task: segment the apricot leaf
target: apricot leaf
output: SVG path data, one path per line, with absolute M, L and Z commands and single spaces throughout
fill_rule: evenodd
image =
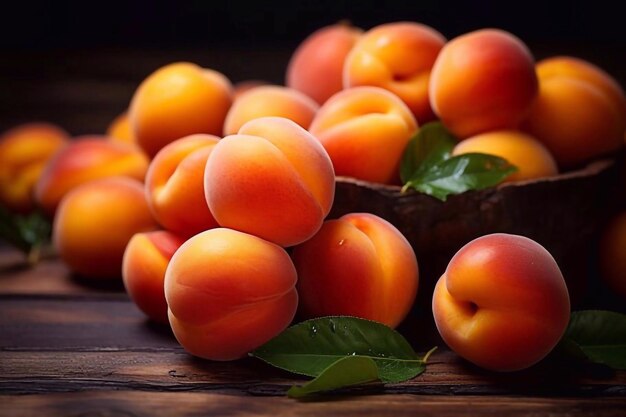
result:
M 405 185 L 403 190 L 410 187 L 439 199 L 445 201 L 450 194 L 459 194 L 471 190 L 478 190 L 497 185 L 508 176 L 518 170 L 505 159 L 492 155 L 477 153 L 469 153 L 452 157 L 435 165 L 411 178 Z
M 366 358 L 372 360 L 377 367 L 379 379 L 385 383 L 401 382 L 412 378 L 423 372 L 428 355 L 422 358 L 415 352 L 403 336 L 384 324 L 359 318 L 343 316 L 330 316 L 304 321 L 289 328 L 250 354 L 276 367 L 295 373 L 313 377 L 318 377 L 334 363 L 346 357 Z M 347 362 L 346 367 L 353 362 Z
M 324 370 L 314 379 L 301 386 L 293 386 L 288 390 L 287 395 L 293 398 L 299 398 L 316 393 L 351 386 L 375 382 L 380 381 L 377 364 L 371 358 L 360 356 L 346 356 L 336 361 Z
M 400 176 L 403 184 L 408 182 L 413 178 L 419 175 L 433 166 L 449 158 L 453 149 L 458 140 L 445 128 L 441 122 L 430 122 L 421 127 L 419 131 L 411 138 L 403 154 L 400 167 Z
M 600 363 L 615 369 L 626 370 L 626 315 L 610 311 L 592 310 L 572 312 L 569 325 L 561 342 L 561 347 L 568 347 L 567 352 L 574 353 L 578 356 L 582 353 L 586 359 L 596 363 Z
M 41 213 L 37 211 L 27 214 L 19 214 L 13 213 L 4 207 L 0 205 L 0 239 L 5 241 L 26 254 L 29 263 L 33 264 L 38 261 L 42 247 L 49 243 L 51 235 L 52 226 L 49 220 Z

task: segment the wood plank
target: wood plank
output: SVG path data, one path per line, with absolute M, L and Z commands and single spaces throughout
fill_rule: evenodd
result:
M 62 393 L 16 396 L 0 396 L 0 402 L 4 404 L 0 411 L 0 416 L 14 417 L 39 416 L 53 417 L 70 416 L 132 416 L 136 417 L 187 416 L 321 416 L 363 416 L 364 414 L 383 417 L 419 416 L 424 417 L 436 416 L 445 417 L 474 415 L 487 416 L 542 416 L 563 417 L 580 416 L 623 417 L 626 406 L 626 398 L 604 398 L 600 399 L 574 398 L 496 397 L 405 395 L 328 396 L 319 401 L 298 401 L 283 397 L 269 399 L 256 396 L 242 396 L 218 393 L 197 393 L 193 392 L 163 393 L 135 391 L 89 391 L 78 393 Z

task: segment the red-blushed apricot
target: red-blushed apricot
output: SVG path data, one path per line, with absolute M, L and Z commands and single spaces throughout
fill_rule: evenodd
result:
M 266 81 L 260 80 L 246 80 L 237 83 L 233 85 L 233 102 L 242 95 L 246 92 L 254 88 L 267 85 L 270 85 L 270 83 Z
M 162 323 L 168 323 L 167 308 L 164 291 L 164 281 L 167 266 L 174 253 L 185 241 L 182 237 L 167 231 L 154 231 L 135 234 L 127 244 L 124 254 L 122 266 L 122 275 L 125 288 L 131 299 L 151 320 Z
M 129 112 L 130 120 L 137 142 L 149 156 L 153 156 L 168 143 L 185 136 L 198 133 L 221 135 L 224 120 L 232 102 L 232 85 L 226 77 L 217 71 L 202 68 L 190 63 L 180 62 L 167 65 L 159 69 L 143 81 L 133 96 Z
M 321 28 L 309 35 L 295 50 L 288 63 L 286 75 L 286 86 L 298 90 L 312 98 L 321 105 L 334 94 L 343 89 L 343 66 L 346 57 L 362 33 L 361 29 L 343 23 L 339 23 Z
M 492 130 L 515 129 L 527 115 L 538 91 L 538 82 L 534 67 L 534 58 L 524 43 L 508 32 L 492 29 L 484 29 L 465 34 L 449 41 L 440 52 L 432 69 L 429 87 L 429 95 L 432 108 L 448 129 L 461 139 Z
M 440 51 L 446 42 L 445 37 L 431 27 L 413 22 L 395 22 L 376 26 L 365 33 L 358 41 L 345 60 L 343 72 L 343 83 L 345 88 L 368 85 L 381 87 L 392 92 L 402 99 L 411 110 L 420 124 L 433 120 L 435 116 L 430 105 L 428 92 L 431 69 Z
M 62 200 L 54 219 L 53 230 L 53 242 L 59 253 L 62 260 L 75 272 L 83 276 L 94 279 L 117 279 L 121 277 L 123 255 L 127 244 L 134 234 L 154 230 L 157 226 L 145 200 L 143 184 L 135 179 L 120 177 L 113 177 L 88 182 L 73 189 Z
M 239 134 L 225 137 L 214 148 L 208 160 L 205 172 L 205 195 L 210 209 L 218 223 L 222 226 L 252 234 L 283 246 L 291 246 L 305 241 L 318 231 L 330 210 L 334 198 L 335 178 L 330 158 L 319 142 L 308 132 L 290 120 L 276 117 L 253 119 L 239 130 Z
M 558 168 L 553 157 L 544 145 L 531 136 L 518 131 L 505 130 L 503 131 L 495 131 L 476 135 L 459 142 L 453 150 L 453 155 L 457 155 L 469 153 L 484 153 L 501 157 L 517 167 L 518 171 L 508 176 L 504 181 L 508 182 L 534 179 L 558 175 Z
M 304 94 L 296 90 L 279 86 L 260 86 L 251 89 L 240 96 L 232 105 L 226 117 L 224 124 L 224 135 L 236 134 L 247 121 L 262 117 L 283 117 L 291 120 L 307 130 L 318 108 L 317 103 Z
M 294 248 L 293 258 L 298 274 L 298 291 L 300 298 L 300 310 L 305 318 L 310 318 L 331 315 L 349 315 L 377 321 L 392 327 L 397 326 L 409 312 L 417 295 L 419 276 L 418 265 L 414 252 L 406 238 L 391 224 L 380 217 L 367 213 L 350 213 L 336 220 L 326 221 L 319 232 L 311 239 Z
M 295 287 L 297 278 L 294 266 L 285 250 L 278 246 L 255 236 L 225 228 L 218 228 L 203 232 L 191 238 L 176 251 L 167 268 L 165 279 L 165 289 L 170 325 L 179 343 L 191 354 L 213 360 L 230 360 L 240 358 L 269 340 L 286 328 L 294 317 L 298 301 L 298 296 Z
M 603 281 L 617 294 L 626 300 L 626 211 L 623 211 L 610 220 L 603 232 L 599 248 L 599 257 Z
M 111 122 L 106 131 L 106 134 L 111 140 L 126 143 L 136 143 L 136 140 L 130 122 L 129 116 L 127 110 L 125 112 L 119 115 Z
M 500 371 L 512 371 L 527 368 L 544 358 L 559 341 L 569 323 L 570 305 L 568 290 L 558 265 L 548 251 L 536 242 L 523 236 L 504 234 L 490 234 L 476 239 L 468 243 L 455 254 L 434 290 L 432 307 L 437 328 L 446 344 L 458 354 L 471 362 L 484 368 Z
M 217 226 L 216 222 L 208 207 L 204 194 L 204 172 L 208 158 L 214 147 L 219 142 L 219 137 L 203 134 L 196 134 L 174 141 L 160 150 L 150 164 L 146 178 L 146 198 L 150 208 L 156 220 L 165 228 L 185 236 L 190 236 Z
M 99 136 L 87 136 L 78 138 L 58 152 L 54 156 L 45 167 L 35 188 L 35 198 L 38 204 L 50 215 L 54 214 L 58 205 L 65 194 L 78 185 L 97 179 L 115 176 L 125 176 L 143 181 L 147 170 L 149 161 L 145 154 L 134 145 L 111 141 Z
M 537 65 L 540 87 L 539 94 L 524 125 L 525 129 L 544 143 L 552 153 L 560 166 L 567 169 L 575 167 L 592 159 L 617 150 L 622 147 L 626 128 L 626 99 L 618 83 L 607 73 L 587 62 L 567 57 L 559 57 L 541 61 Z
M 417 122 L 408 107 L 394 94 L 378 87 L 356 87 L 339 92 L 329 99 L 319 110 L 310 127 L 310 131 L 322 144 L 332 160 L 336 175 L 347 176 L 378 183 L 393 183 L 399 180 L 398 168 L 402 154 L 410 138 L 417 130 Z
M 55 125 L 47 123 L 27 123 L 15 127 L 3 133 L 0 139 L 0 203 L 15 212 L 27 213 L 35 209 L 34 189 L 48 160 L 61 148 L 67 144 L 69 138 L 67 132 Z

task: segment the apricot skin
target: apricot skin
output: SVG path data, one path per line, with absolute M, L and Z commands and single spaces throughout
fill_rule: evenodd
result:
M 136 141 L 130 122 L 129 116 L 126 110 L 125 112 L 119 115 L 111 122 L 106 131 L 106 134 L 111 140 L 125 143 L 129 143 L 133 144 L 137 142 Z
M 135 234 L 127 244 L 124 254 L 122 268 L 122 275 L 125 288 L 131 299 L 138 307 L 144 313 L 153 321 L 161 323 L 168 323 L 167 308 L 164 291 L 164 279 L 167 266 L 174 253 L 185 241 L 182 237 L 167 231 L 154 231 Z
M 517 38 L 509 33 L 500 30 L 484 29 L 462 35 L 449 41 L 441 51 L 432 69 L 429 90 L 430 103 L 435 113 L 452 133 L 461 139 L 477 134 L 493 130 L 515 129 L 527 115 L 538 91 L 538 82 L 534 67 L 534 59 L 527 47 Z
M 377 183 L 397 183 L 399 179 L 398 168 L 402 154 L 410 138 L 417 130 L 417 122 L 408 107 L 393 93 L 378 87 L 354 87 L 340 92 L 329 99 L 319 110 L 309 130 L 322 143 L 332 161 L 337 176 L 346 176 Z
M 362 30 L 346 24 L 336 24 L 321 28 L 310 35 L 297 47 L 289 61 L 286 74 L 286 85 L 303 93 L 315 100 L 318 104 L 322 104 L 334 94 L 343 89 L 343 66 L 346 57 L 362 33 Z
M 477 365 L 487 369 L 499 371 L 512 371 L 527 368 L 544 358 L 559 341 L 569 323 L 570 307 L 568 291 L 560 269 L 549 252 L 536 242 L 522 236 L 503 234 L 491 234 L 476 239 L 467 244 L 454 255 L 445 272 L 436 285 L 433 296 L 433 312 L 437 329 L 448 346 L 461 356 Z
M 328 220 L 313 238 L 293 249 L 293 260 L 299 275 L 298 290 L 300 297 L 300 310 L 304 318 L 310 318 L 329 315 L 349 315 L 378 321 L 393 327 L 397 326 L 410 311 L 417 293 L 419 277 L 417 260 L 409 243 L 395 227 L 380 217 L 366 213 L 352 213 L 335 220 Z
M 146 198 L 150 208 L 156 220 L 166 229 L 188 237 L 218 225 L 208 207 L 204 194 L 204 173 L 208 157 L 220 139 L 214 135 L 197 134 L 176 140 L 160 150 L 150 164 L 146 178 Z
M 232 102 L 232 86 L 229 80 L 219 72 L 202 68 L 190 63 L 178 62 L 160 68 L 143 81 L 133 96 L 129 111 L 130 122 L 138 144 L 150 156 L 154 156 L 161 148 L 175 140 L 193 134 L 200 133 L 220 135 L 226 114 Z
M 226 117 L 223 131 L 224 135 L 236 134 L 247 121 L 262 117 L 283 117 L 293 121 L 305 129 L 308 129 L 313 118 L 318 109 L 317 103 L 303 93 L 293 89 L 277 86 L 260 86 L 251 89 L 241 95 L 233 104 Z
M 599 255 L 602 277 L 605 283 L 618 295 L 626 300 L 626 210 L 613 217 L 604 230 L 600 243 L 599 250 Z
M 407 104 L 420 124 L 433 120 L 435 116 L 429 102 L 428 89 L 431 69 L 446 40 L 440 33 L 428 26 L 413 22 L 395 22 L 377 26 L 366 32 L 359 40 L 348 55 L 344 64 L 343 81 L 345 88 L 368 85 L 381 87 L 394 93 Z
M 531 136 L 518 131 L 493 131 L 468 138 L 458 143 L 453 150 L 453 155 L 457 155 L 469 153 L 483 153 L 495 155 L 505 159 L 510 163 L 517 167 L 518 171 L 508 176 L 504 181 L 508 182 L 535 179 L 557 175 L 558 169 L 555 160 L 544 145 Z
M 214 148 L 207 162 L 205 173 L 205 198 L 214 217 L 221 226 L 253 234 L 282 246 L 291 246 L 305 241 L 318 231 L 324 219 L 329 212 L 334 198 L 335 179 L 331 161 L 321 144 L 307 131 L 288 119 L 272 117 L 253 119 L 239 130 L 239 134 L 225 137 Z
M 54 214 L 63 196 L 78 185 L 97 179 L 115 176 L 126 176 L 143 182 L 148 166 L 148 159 L 136 146 L 123 143 L 110 141 L 100 136 L 86 136 L 78 138 L 58 152 L 47 164 L 40 178 L 35 187 L 35 198 L 40 207 L 50 215 Z
M 524 125 L 524 129 L 542 141 L 554 155 L 559 165 L 565 169 L 575 168 L 593 159 L 615 151 L 622 147 L 626 128 L 626 99 L 618 83 L 607 73 L 587 62 L 567 57 L 558 57 L 542 61 L 537 64 L 537 69 L 540 85 L 539 95 Z
M 75 272 L 87 278 L 96 279 L 117 279 L 121 277 L 123 255 L 127 244 L 135 233 L 150 231 L 158 227 L 153 219 L 144 197 L 143 184 L 136 180 L 122 177 L 115 177 L 91 181 L 75 188 L 64 197 L 55 216 L 53 228 L 53 242 L 59 253 L 62 260 Z
M 167 268 L 165 279 L 165 294 L 169 309 L 168 314 L 171 327 L 179 343 L 191 354 L 207 359 L 224 361 L 240 358 L 269 340 L 286 328 L 293 318 L 297 308 L 298 296 L 295 289 L 296 271 L 287 253 L 280 247 L 257 237 L 229 229 L 217 228 L 196 235 L 183 244 L 172 258 Z
M 28 213 L 35 209 L 34 188 L 42 173 L 46 164 L 55 153 L 68 143 L 68 134 L 58 126 L 48 123 L 27 123 L 13 128 L 3 133 L 0 139 L 0 203 L 16 213 Z

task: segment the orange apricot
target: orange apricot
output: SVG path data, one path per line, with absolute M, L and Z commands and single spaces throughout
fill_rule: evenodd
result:
M 207 160 L 214 147 L 219 141 L 219 137 L 203 134 L 196 134 L 174 141 L 160 150 L 150 164 L 146 177 L 146 198 L 150 208 L 156 220 L 165 228 L 185 236 L 190 236 L 217 226 L 216 222 L 209 209 L 204 194 L 204 173 Z
M 136 143 L 135 137 L 130 122 L 129 116 L 127 110 L 125 112 L 119 115 L 111 122 L 106 131 L 106 135 L 112 140 L 127 143 Z
M 286 251 L 280 247 L 255 236 L 229 229 L 219 228 L 203 232 L 191 238 L 180 247 L 173 256 L 166 270 L 165 289 L 170 324 L 177 340 L 190 354 L 213 360 L 230 360 L 240 358 L 269 340 L 287 327 L 295 315 L 298 299 L 296 288 L 296 271 Z

